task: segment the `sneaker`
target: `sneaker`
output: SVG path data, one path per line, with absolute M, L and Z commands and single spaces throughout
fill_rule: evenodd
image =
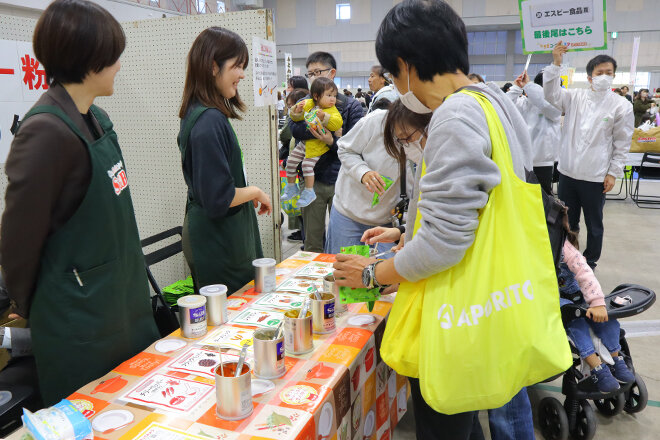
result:
M 616 380 L 620 383 L 631 383 L 635 381 L 635 377 L 631 370 L 627 366 L 622 356 L 613 357 L 614 361 L 614 365 L 610 368 L 613 375 Z
M 305 188 L 302 192 L 299 199 L 297 205 L 299 208 L 303 208 L 308 206 L 309 205 L 316 199 L 316 195 L 313 189 L 309 188 Z
M 298 231 L 295 231 L 291 234 L 287 236 L 287 240 L 289 241 L 296 242 L 302 242 L 302 233 L 299 229 Z
M 290 200 L 299 194 L 299 189 L 297 185 L 295 183 L 291 184 L 287 183 L 283 192 L 280 198 L 282 202 L 283 201 L 288 201 Z
M 619 384 L 612 374 L 610 370 L 602 364 L 591 370 L 591 374 L 596 377 L 596 384 L 600 392 L 604 394 L 608 394 L 620 388 Z

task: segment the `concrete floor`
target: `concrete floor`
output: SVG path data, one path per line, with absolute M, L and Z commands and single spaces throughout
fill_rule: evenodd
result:
M 622 201 L 607 200 L 604 210 L 605 235 L 602 254 L 596 274 L 605 292 L 609 292 L 621 283 L 635 283 L 649 287 L 660 294 L 660 210 L 640 209 L 629 199 Z M 604 417 L 596 411 L 598 426 L 594 439 L 599 440 L 611 439 L 624 440 L 648 440 L 660 438 L 660 352 L 656 348 L 660 341 L 660 336 L 628 337 L 629 344 L 636 370 L 644 380 L 649 392 L 649 405 L 641 413 L 630 415 L 624 412 L 611 418 Z M 561 378 L 551 383 L 529 388 L 529 394 L 534 412 L 541 398 L 552 396 L 563 402 L 563 396 L 560 392 Z M 415 438 L 413 407 L 409 404 L 408 412 L 394 432 L 393 440 L 406 440 Z M 625 328 L 626 321 L 643 320 L 655 320 L 656 327 L 660 320 L 660 305 L 656 305 L 644 313 L 621 321 Z M 300 244 L 285 240 L 289 232 L 285 227 L 283 231 L 283 257 L 288 257 L 300 248 Z M 660 196 L 660 183 L 642 183 L 642 190 Z M 486 414 L 483 410 L 479 416 L 486 438 L 490 438 Z M 583 224 L 580 240 L 583 248 L 586 237 L 586 229 Z M 536 433 L 537 438 L 543 438 L 537 428 Z

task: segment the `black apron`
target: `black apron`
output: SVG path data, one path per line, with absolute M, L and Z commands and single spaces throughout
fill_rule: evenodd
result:
M 228 214 L 220 218 L 210 218 L 198 202 L 189 196 L 186 207 L 186 212 L 183 229 L 183 251 L 191 270 L 196 289 L 213 284 L 225 284 L 230 294 L 240 289 L 254 278 L 253 260 L 263 256 L 255 209 L 251 201 L 229 209 Z M 184 121 L 178 139 L 183 164 L 185 160 L 190 134 L 197 120 L 208 107 L 199 106 L 193 109 Z M 237 139 L 229 163 L 230 173 L 237 188 L 247 187 L 243 168 L 241 150 Z M 187 173 L 184 166 L 183 171 L 185 181 L 189 188 L 189 194 L 192 194 L 192 176 Z
M 71 218 L 48 238 L 42 252 L 40 268 L 30 311 L 30 323 L 42 397 L 46 406 L 53 404 L 90 382 L 104 375 L 119 364 L 137 354 L 159 338 L 149 301 L 150 294 L 143 256 L 122 154 L 111 121 L 95 106 L 89 108 L 104 132 L 99 139 L 90 143 L 68 116 L 57 106 L 36 106 L 28 112 L 23 121 L 36 114 L 50 113 L 60 118 L 85 144 L 90 155 L 92 175 L 85 197 Z

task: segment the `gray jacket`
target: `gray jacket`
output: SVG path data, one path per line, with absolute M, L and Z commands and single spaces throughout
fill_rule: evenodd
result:
M 475 98 L 458 92 L 435 110 L 428 129 L 428 137 L 424 151 L 426 174 L 420 179 L 420 169 L 416 174 L 414 193 L 407 218 L 407 234 L 405 246 L 396 254 L 394 262 L 397 272 L 409 281 L 419 281 L 445 270 L 460 262 L 468 248 L 473 244 L 480 210 L 486 205 L 491 190 L 500 183 L 501 176 L 498 168 L 491 158 L 492 149 L 489 131 L 484 112 Z M 503 125 L 510 148 L 515 173 L 520 179 L 525 180 L 525 171 L 532 169 L 532 155 L 531 143 L 526 123 L 515 106 L 495 84 L 475 84 L 469 88 L 482 92 L 491 101 Z M 421 225 L 416 234 L 412 235 L 418 208 L 422 217 Z

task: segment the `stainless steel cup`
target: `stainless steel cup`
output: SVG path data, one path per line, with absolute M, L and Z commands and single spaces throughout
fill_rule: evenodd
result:
M 312 323 L 312 314 L 309 310 L 305 318 L 298 318 L 301 309 L 294 309 L 286 312 L 284 320 L 284 329 L 285 347 L 286 351 L 292 354 L 304 354 L 313 350 Z
M 311 302 L 313 333 L 320 334 L 326 334 L 334 332 L 336 329 L 335 316 L 335 295 L 328 292 L 321 292 L 322 300 L 318 300 L 314 294 L 309 295 Z
M 216 285 L 210 285 L 202 287 L 199 292 L 202 296 L 206 297 L 207 302 L 206 305 L 208 325 L 217 326 L 224 324 L 228 321 L 227 298 L 227 286 L 220 284 Z
M 186 338 L 198 338 L 205 335 L 207 331 L 206 297 L 199 295 L 189 295 L 178 299 L 177 302 L 179 309 L 181 332 L 182 336 Z
M 254 260 L 252 264 L 255 268 L 255 291 L 258 293 L 275 291 L 276 287 L 276 260 L 271 258 L 262 258 Z
M 222 367 L 218 366 L 215 371 L 216 387 L 216 397 L 217 401 L 216 410 L 217 416 L 222 419 L 232 421 L 244 419 L 253 412 L 250 368 L 248 364 L 243 364 L 242 373 L 239 377 L 234 377 L 236 370 L 237 362 L 223 362 Z
M 323 285 L 324 291 L 329 292 L 335 295 L 335 316 L 340 316 L 347 312 L 348 308 L 347 304 L 341 302 L 339 292 L 339 288 L 335 282 L 334 274 L 331 273 L 325 276 L 323 281 Z
M 284 359 L 284 335 L 276 339 L 277 329 L 257 329 L 253 336 L 253 346 L 255 359 L 254 372 L 256 377 L 264 379 L 273 379 L 281 377 L 286 373 L 286 369 Z

